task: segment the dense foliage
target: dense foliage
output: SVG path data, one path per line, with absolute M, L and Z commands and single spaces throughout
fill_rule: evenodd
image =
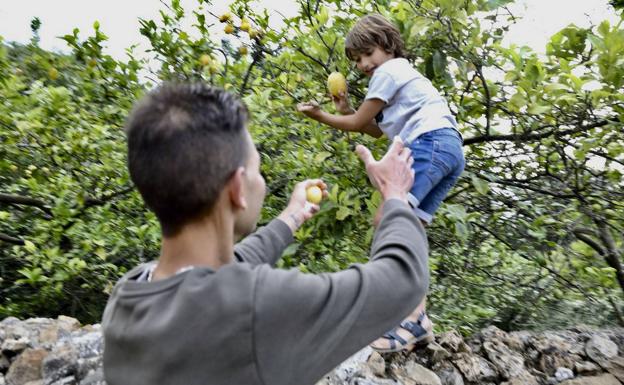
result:
M 510 0 L 331 1 L 319 0 L 300 1 L 300 12 L 276 28 L 268 13 L 247 0 L 232 2 L 230 18 L 212 14 L 210 2 L 199 0 L 195 10 L 184 9 L 174 0 L 162 10 L 160 20 L 141 20 L 141 34 L 150 42 L 149 61 L 129 48 L 127 60 L 116 60 L 102 51 L 106 37 L 96 22 L 91 36 L 82 39 L 77 29 L 64 37 L 72 53 L 66 54 L 43 51 L 37 44 L 38 21 L 33 22 L 34 39 L 27 45 L 0 43 L 0 219 L 0 317 L 69 314 L 89 322 L 98 320 L 112 283 L 129 267 L 158 256 L 159 229 L 153 216 L 147 212 L 129 180 L 125 164 L 124 120 L 135 99 L 160 80 L 202 80 L 241 94 L 253 114 L 250 128 L 262 156 L 262 169 L 269 187 L 263 222 L 277 215 L 296 180 L 322 176 L 332 191 L 320 214 L 296 234 L 296 243 L 286 251 L 282 265 L 315 272 L 336 270 L 366 259 L 372 233 L 370 220 L 379 202 L 353 152 L 355 143 L 365 143 L 381 154 L 388 141 L 341 133 L 305 118 L 294 110 L 297 102 L 315 100 L 332 110 L 325 88 L 326 75 L 337 69 L 347 76 L 352 104 L 357 106 L 365 94 L 367 79 L 344 57 L 344 35 L 360 15 L 379 11 L 398 25 L 406 42 L 409 59 L 447 96 L 465 139 L 467 169 L 429 229 L 432 277 L 430 307 L 435 323 L 467 331 L 492 323 L 507 329 L 563 326 L 575 322 L 604 325 L 624 322 L 619 309 L 624 305 L 624 212 L 623 208 L 624 138 L 624 28 L 604 22 L 587 30 L 571 25 L 552 36 L 542 56 L 527 47 L 507 46 L 501 42 L 514 19 L 506 7 Z

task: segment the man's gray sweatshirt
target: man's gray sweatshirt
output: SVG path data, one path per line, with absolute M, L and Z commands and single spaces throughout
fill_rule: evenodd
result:
M 235 246 L 235 262 L 214 270 L 202 266 L 155 282 L 137 282 L 146 266 L 142 265 L 127 273 L 116 285 L 106 307 L 102 323 L 104 335 L 104 373 L 108 385 L 184 385 L 258 384 L 273 385 L 313 384 L 337 365 L 396 325 L 420 303 L 428 287 L 428 247 L 424 228 L 408 205 L 398 200 L 388 200 L 384 206 L 384 212 L 372 243 L 370 263 L 355 265 L 337 273 L 305 274 L 295 269 L 285 270 L 272 267 L 293 237 L 287 225 L 279 220 L 274 220 Z

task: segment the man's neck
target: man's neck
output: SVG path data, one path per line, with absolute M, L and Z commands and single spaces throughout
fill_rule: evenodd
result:
M 163 238 L 160 258 L 153 275 L 154 280 L 166 278 L 175 274 L 179 270 L 189 266 L 202 266 L 216 269 L 232 261 L 234 238 L 232 223 L 224 223 L 215 216 L 211 216 L 200 221 L 187 224 L 177 235 Z

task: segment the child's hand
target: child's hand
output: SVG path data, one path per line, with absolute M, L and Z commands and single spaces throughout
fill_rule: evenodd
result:
M 314 101 L 309 101 L 311 102 L 301 103 L 297 104 L 297 110 L 314 119 L 317 119 L 320 115 L 321 111 L 320 107 L 318 103 Z
M 339 93 L 338 97 L 330 94 L 331 98 L 334 103 L 336 109 L 340 114 L 345 115 L 353 114 L 355 112 L 352 108 L 349 103 L 347 91 Z

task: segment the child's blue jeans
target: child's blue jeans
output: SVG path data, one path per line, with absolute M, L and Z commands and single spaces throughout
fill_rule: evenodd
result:
M 462 140 L 460 134 L 452 128 L 442 128 L 422 134 L 409 144 L 414 162 L 412 167 L 415 171 L 415 179 L 408 198 L 418 217 L 428 223 L 432 221 L 434 214 L 450 190 L 457 181 L 465 166 L 465 161 L 462 146 Z

